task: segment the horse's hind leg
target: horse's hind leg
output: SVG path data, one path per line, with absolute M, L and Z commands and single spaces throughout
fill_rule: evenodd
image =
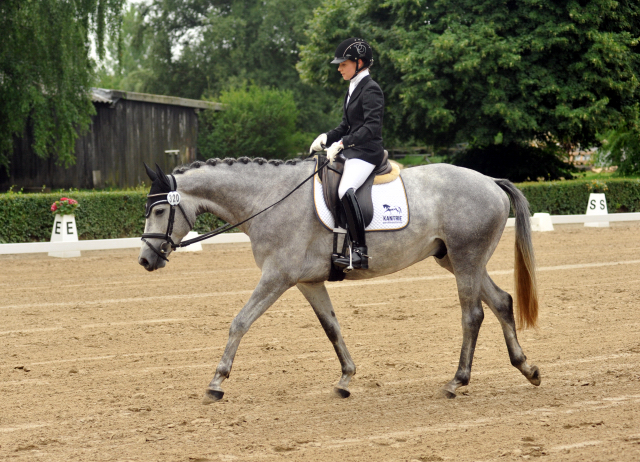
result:
M 446 384 L 442 391 L 443 396 L 449 398 L 455 398 L 456 394 L 456 390 L 460 387 L 468 385 L 470 378 L 472 362 L 479 331 L 484 318 L 484 313 L 481 302 L 481 274 L 473 274 L 473 271 L 468 274 L 455 273 L 458 290 L 459 298 L 462 310 L 462 317 L 463 339 L 458 368 L 454 377 L 450 382 Z M 448 255 L 441 259 L 435 259 L 439 264 L 453 273 L 453 269 Z
M 537 366 L 532 366 L 527 363 L 526 358 L 518 341 L 516 331 L 513 309 L 513 302 L 512 298 L 509 294 L 498 287 L 486 273 L 482 287 L 482 300 L 487 304 L 498 319 L 502 327 L 511 363 L 515 367 L 534 385 L 538 386 L 541 382 L 540 372 Z
M 345 398 L 350 396 L 350 392 L 348 388 L 349 383 L 356 370 L 355 366 L 344 342 L 337 319 L 324 283 L 299 283 L 297 286 L 302 293 L 310 303 L 322 326 L 329 339 L 333 345 L 341 364 L 342 374 L 340 381 L 336 386 L 335 390 L 340 396 Z

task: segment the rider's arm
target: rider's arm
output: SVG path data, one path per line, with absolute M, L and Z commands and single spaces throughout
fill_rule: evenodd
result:
M 352 133 L 343 137 L 342 139 L 345 149 L 360 145 L 376 138 L 381 138 L 384 103 L 384 95 L 378 84 L 368 86 L 362 95 L 362 103 L 364 119 L 364 124 Z

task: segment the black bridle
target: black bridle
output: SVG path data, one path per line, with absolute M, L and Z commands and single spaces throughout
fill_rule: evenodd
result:
M 192 225 L 180 203 L 181 198 L 177 188 L 177 183 L 173 175 L 167 175 L 172 179 L 171 191 L 166 193 L 152 194 L 147 195 L 148 198 L 157 197 L 165 197 L 147 205 L 145 217 L 149 217 L 153 208 L 157 205 L 166 204 L 170 204 L 170 213 L 166 231 L 164 234 L 158 233 L 142 233 L 142 240 L 151 250 L 164 260 L 169 261 L 166 255 L 169 249 L 174 250 L 205 240 L 237 227 L 241 225 L 278 204 L 286 199 L 297 190 L 316 175 L 323 168 L 331 162 L 327 159 L 323 164 L 285 196 L 281 199 L 246 219 L 233 225 L 228 223 L 216 229 L 204 234 L 177 244 L 173 242 L 171 235 L 173 230 L 175 215 L 175 207 L 177 206 L 182 213 L 191 230 L 194 225 Z M 149 243 L 145 238 L 150 238 L 163 239 L 164 241 L 158 249 Z
M 143 233 L 141 240 L 155 253 L 164 260 L 169 261 L 166 255 L 169 247 L 174 251 L 178 246 L 173 241 L 171 237 L 175 219 L 175 208 L 177 206 L 191 229 L 193 226 L 187 216 L 180 202 L 180 195 L 177 191 L 177 183 L 173 175 L 167 175 L 172 181 L 171 191 L 166 193 L 152 194 L 147 195 L 148 198 L 160 197 L 161 199 L 146 205 L 145 219 L 149 217 L 154 207 L 163 204 L 170 204 L 170 213 L 165 234 L 157 233 Z M 156 248 L 145 239 L 150 238 L 163 239 L 164 241 L 159 248 Z

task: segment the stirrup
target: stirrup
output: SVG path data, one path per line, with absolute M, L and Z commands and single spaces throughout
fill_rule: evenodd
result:
M 336 268 L 341 269 L 344 273 L 348 273 L 355 269 L 368 269 L 368 260 L 370 257 L 366 253 L 366 247 L 357 247 L 353 248 L 350 244 L 349 248 L 349 255 L 344 255 L 334 254 L 332 262 Z M 355 267 L 354 264 L 354 254 L 357 254 L 358 258 Z

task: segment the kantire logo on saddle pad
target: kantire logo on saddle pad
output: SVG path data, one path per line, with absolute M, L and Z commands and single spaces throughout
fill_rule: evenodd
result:
M 383 204 L 384 209 L 383 220 L 385 222 L 402 222 L 403 218 L 402 213 L 402 208 L 398 206 L 391 206 L 387 204 Z
M 394 231 L 404 229 L 409 223 L 409 219 L 410 211 L 405 189 L 401 177 L 398 177 L 388 183 L 378 184 L 374 184 L 372 187 L 373 217 L 371 222 L 366 228 L 366 232 L 385 231 Z M 314 179 L 314 202 L 316 214 L 321 223 L 329 230 L 333 230 L 335 226 L 333 215 L 325 203 L 323 192 L 323 186 L 316 176 Z

